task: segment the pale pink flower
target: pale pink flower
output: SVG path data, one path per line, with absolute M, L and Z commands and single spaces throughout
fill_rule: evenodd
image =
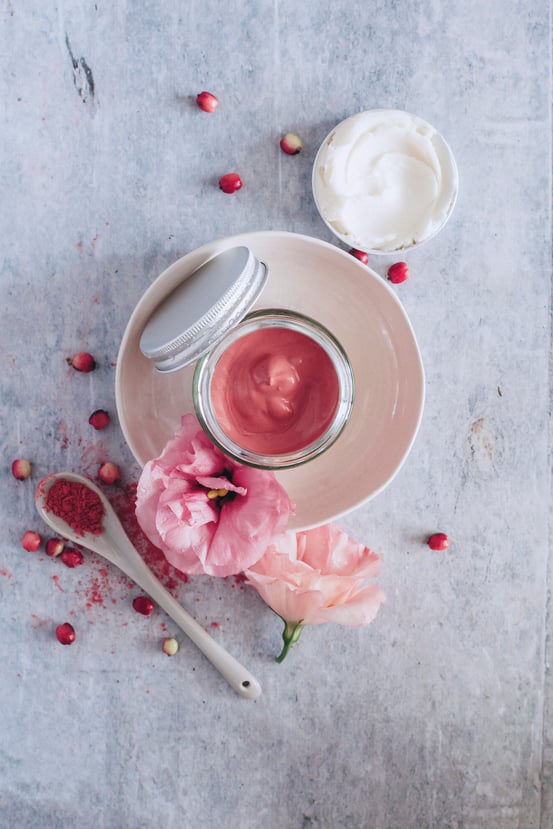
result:
M 145 465 L 138 484 L 136 514 L 142 530 L 176 568 L 191 575 L 205 574 L 222 577 L 238 573 L 257 562 L 267 548 L 273 536 L 286 531 L 289 515 L 294 513 L 294 506 L 272 472 L 244 466 L 229 458 L 210 442 L 193 415 L 184 415 L 179 429 L 166 445 L 160 457 L 150 461 Z
M 283 660 L 291 644 L 298 640 L 302 627 L 331 621 L 342 625 L 357 626 L 368 624 L 374 619 L 385 596 L 381 588 L 367 581 L 378 576 L 380 557 L 365 546 L 354 541 L 336 525 L 329 524 L 298 534 L 286 533 L 271 544 L 262 558 L 246 571 L 247 582 L 255 588 L 264 600 L 285 622 L 284 647 L 277 661 Z

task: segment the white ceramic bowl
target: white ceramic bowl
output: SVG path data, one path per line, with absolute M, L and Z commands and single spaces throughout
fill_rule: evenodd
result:
M 381 492 L 394 478 L 409 453 L 419 427 L 424 403 L 424 373 L 416 338 L 406 314 L 394 291 L 379 275 L 336 246 L 310 237 L 277 231 L 242 234 L 212 242 L 183 256 L 158 276 L 140 299 L 129 321 L 119 351 L 116 374 L 116 402 L 120 425 L 129 446 L 140 465 L 159 455 L 180 423 L 181 415 L 193 412 L 192 381 L 194 365 L 166 375 L 155 371 L 153 363 L 140 352 L 139 343 L 143 327 L 161 300 L 205 261 L 224 249 L 245 244 L 270 268 L 266 285 L 256 304 L 256 308 L 280 308 L 312 316 L 333 333 L 347 353 L 354 375 L 355 397 L 349 421 L 336 442 L 320 456 L 300 466 L 274 473 L 296 505 L 296 514 L 290 520 L 289 529 L 297 531 L 335 520 Z
M 318 151 L 313 165 L 312 180 L 313 197 L 322 220 L 333 234 L 346 245 L 372 254 L 388 255 L 418 247 L 436 236 L 443 228 L 453 212 L 458 192 L 458 169 L 452 152 L 444 137 L 420 117 L 398 110 L 376 109 L 355 114 L 336 125 L 325 138 Z M 335 202 L 355 196 L 359 197 L 349 209 L 356 211 L 355 223 L 361 211 L 368 216 L 374 215 L 375 221 L 366 225 L 374 227 L 373 239 L 362 236 L 359 230 L 351 229 L 330 217 L 336 214 Z M 428 232 L 424 232 L 425 212 L 431 209 L 420 199 L 421 185 L 432 186 L 434 171 L 441 175 L 441 188 L 434 202 L 435 216 L 430 216 Z M 387 218 L 390 234 L 400 230 L 401 243 L 390 247 L 374 245 L 377 223 L 381 224 L 386 210 L 389 214 Z M 375 149 L 375 165 L 368 171 L 356 166 L 370 157 L 363 152 L 379 142 L 385 144 L 386 138 L 379 135 L 388 128 L 389 147 Z M 326 164 L 328 170 L 333 166 L 341 173 L 339 185 L 325 188 L 323 173 Z M 333 144 L 340 140 L 346 142 L 351 151 L 347 159 L 332 160 Z M 374 191 L 376 181 L 382 185 L 380 204 Z M 400 134 L 403 138 L 406 153 L 402 156 L 398 148 Z M 395 167 L 391 160 L 386 168 L 386 160 L 397 158 L 395 179 L 391 177 Z M 409 217 L 405 217 L 405 205 L 410 205 Z M 370 134 L 370 142 L 362 142 Z M 409 237 L 409 222 L 413 230 Z M 404 134 L 398 131 L 405 126 Z

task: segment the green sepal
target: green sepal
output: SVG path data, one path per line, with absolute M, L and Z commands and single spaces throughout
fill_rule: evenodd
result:
M 284 625 L 284 629 L 282 634 L 283 642 L 283 646 L 281 652 L 276 658 L 276 662 L 280 663 L 283 661 L 292 645 L 297 642 L 303 629 L 303 626 L 301 622 L 289 622 L 283 619 Z

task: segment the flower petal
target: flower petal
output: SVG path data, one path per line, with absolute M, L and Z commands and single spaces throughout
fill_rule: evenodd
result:
M 335 524 L 328 524 L 303 533 L 299 533 L 298 546 L 299 558 L 324 573 L 332 573 L 346 576 L 351 575 L 358 577 L 373 578 L 378 575 L 380 557 L 365 546 L 353 540 Z
M 193 479 L 201 475 L 207 476 L 219 474 L 225 469 L 226 459 L 222 452 L 210 442 L 206 435 L 199 427 L 197 420 L 192 414 L 182 416 L 180 428 L 167 443 L 159 459 L 166 471 L 173 476 L 178 476 Z
M 317 615 L 324 598 L 319 591 L 306 589 L 300 590 L 292 587 L 284 581 L 263 576 L 249 570 L 245 573 L 248 583 L 254 586 L 267 605 L 284 620 L 288 622 L 300 622 L 304 624 L 318 624 Z
M 243 533 L 255 538 L 266 540 L 264 551 L 273 536 L 279 535 L 287 530 L 289 516 L 295 513 L 295 504 L 291 501 L 283 487 L 279 483 L 273 472 L 242 466 L 238 466 L 233 473 L 233 480 L 236 485 L 246 488 L 247 496 L 239 502 L 235 500 L 229 504 L 230 511 L 229 520 L 240 524 Z
M 376 616 L 381 605 L 385 600 L 385 594 L 377 585 L 369 584 L 357 591 L 344 603 L 322 607 L 316 612 L 315 617 L 318 623 L 327 622 L 332 622 L 347 626 L 359 626 L 366 625 L 373 621 Z

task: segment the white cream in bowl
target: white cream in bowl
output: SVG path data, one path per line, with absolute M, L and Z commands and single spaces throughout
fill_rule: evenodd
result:
M 417 116 L 398 110 L 377 109 L 361 112 L 346 119 L 336 126 L 322 143 L 315 160 L 313 171 L 313 194 L 321 217 L 338 238 L 356 248 L 375 253 L 388 253 L 412 247 L 430 238 L 445 224 L 454 207 L 458 188 L 458 174 L 454 157 L 443 137 L 429 124 Z

